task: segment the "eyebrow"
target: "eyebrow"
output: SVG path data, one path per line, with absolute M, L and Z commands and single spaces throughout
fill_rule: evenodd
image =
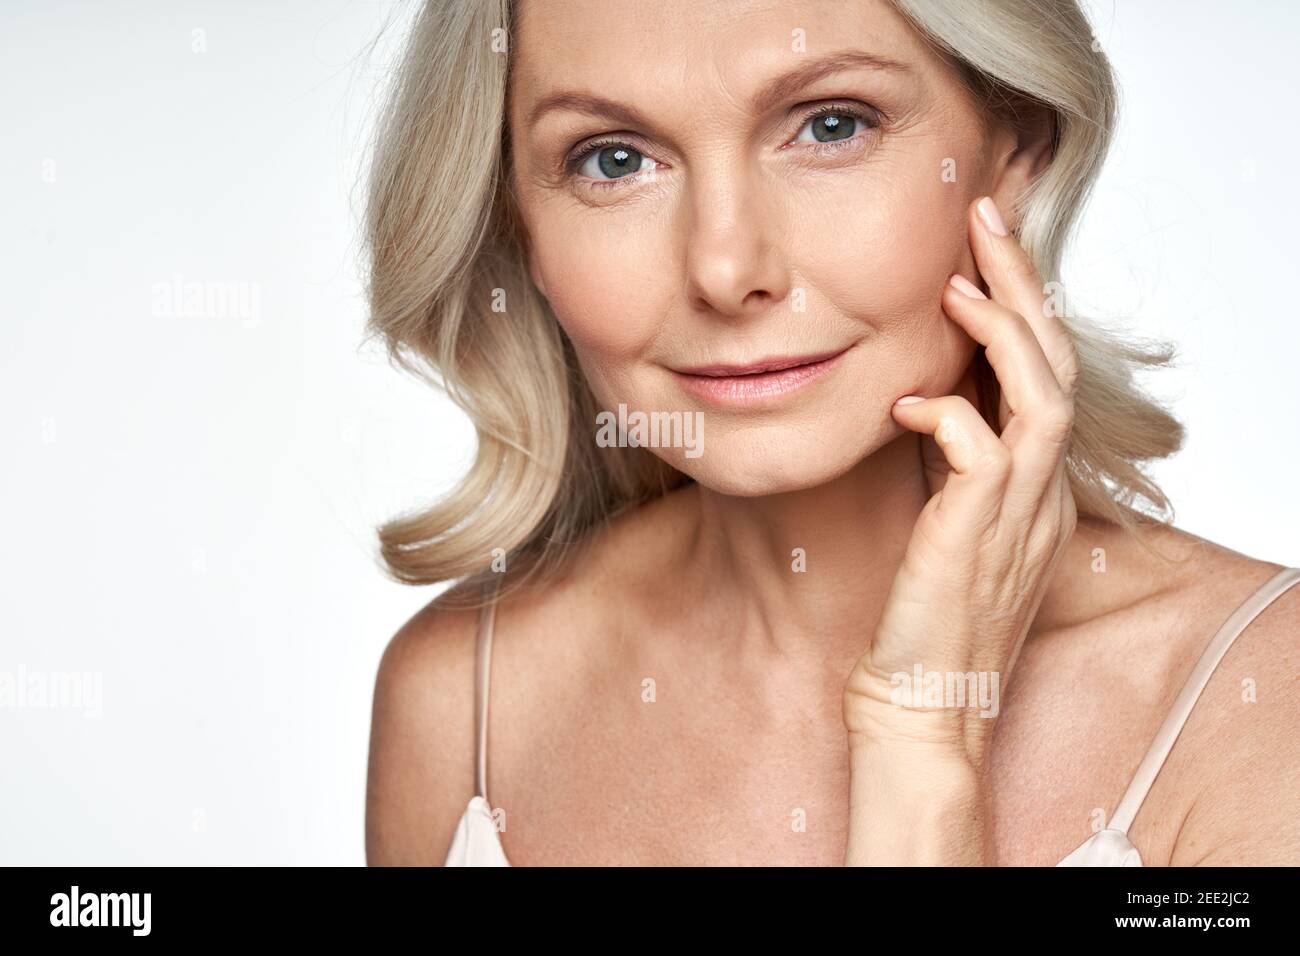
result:
M 839 72 L 855 69 L 866 69 L 903 74 L 912 73 L 912 68 L 900 61 L 882 55 L 859 51 L 846 51 L 826 55 L 773 78 L 759 90 L 750 102 L 754 113 L 761 113 L 824 78 Z M 588 93 L 565 91 L 547 95 L 536 104 L 527 118 L 527 126 L 535 125 L 543 115 L 555 111 L 569 111 L 610 119 L 628 126 L 648 127 L 652 125 L 639 111 L 609 99 Z

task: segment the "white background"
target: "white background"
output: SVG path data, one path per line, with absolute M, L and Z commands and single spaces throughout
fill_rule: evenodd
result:
M 4 277 L 0 323 L 0 672 L 101 674 L 102 714 L 76 708 L 0 707 L 0 862 L 52 864 L 361 864 L 369 708 L 376 662 L 389 636 L 435 592 L 388 582 L 374 557 L 374 524 L 449 487 L 471 457 L 473 430 L 445 398 L 391 370 L 377 348 L 361 349 L 363 314 L 356 224 L 364 194 L 359 179 L 377 85 L 401 38 L 406 5 L 348 2 L 213 2 L 7 2 L 0 12 L 0 276 Z M 1175 499 L 1178 526 L 1258 558 L 1300 564 L 1294 489 L 1300 336 L 1293 294 L 1300 202 L 1296 187 L 1299 6 L 1284 2 L 1233 3 L 1122 0 L 1088 7 L 1123 84 L 1123 127 L 1065 275 L 1075 309 L 1179 342 L 1182 366 L 1156 379 L 1191 431 L 1186 451 L 1154 472 Z M 169 290 L 190 283 L 234 297 L 193 314 Z M 397 21 L 372 53 L 366 47 L 391 17 Z

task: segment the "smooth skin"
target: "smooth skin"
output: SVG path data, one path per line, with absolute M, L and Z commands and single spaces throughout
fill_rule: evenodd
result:
M 787 399 L 759 412 L 706 410 L 706 453 L 694 460 L 656 449 L 697 481 L 600 527 L 556 583 L 517 593 L 499 607 L 493 653 L 487 790 L 507 824 L 500 840 L 514 865 L 977 863 L 1052 865 L 1078 846 L 1113 810 L 1203 646 L 1235 606 L 1280 568 L 1170 527 L 1142 532 L 1164 561 L 1116 528 L 1071 512 L 1059 468 L 1074 370 L 1058 326 L 1042 314 L 1042 286 L 1013 237 L 989 234 L 975 208 L 989 195 L 1014 234 L 1013 201 L 1051 159 L 1041 122 L 1014 132 L 993 124 L 934 53 L 884 1 L 797 0 L 611 5 L 601 0 L 523 4 L 512 48 L 511 127 L 514 183 L 531 241 L 529 266 L 605 407 L 695 409 L 669 372 L 671 366 L 848 348 L 835 370 Z M 1217 669 L 1129 832 L 1147 865 L 1300 863 L 1300 696 L 1294 692 L 1300 589 L 1292 589 L 1247 627 Z M 441 865 L 473 787 L 474 614 L 434 600 L 399 630 L 381 661 L 375 696 L 366 828 L 371 863 Z M 927 669 L 998 670 L 1004 678 L 997 719 L 888 707 L 883 676 L 922 660 Z M 562 159 L 594 139 L 626 142 L 651 159 L 653 172 L 610 185 L 592 181 L 592 163 L 568 176 Z M 839 147 L 809 142 L 809 109 L 878 108 L 883 119 Z M 973 414 L 973 355 L 983 343 L 1005 391 L 997 430 Z M 772 81 L 845 49 L 883 55 L 903 69 L 844 67 L 778 88 Z M 558 109 L 530 121 L 543 100 L 565 91 L 596 95 L 638 115 Z M 969 298 L 948 281 L 956 272 L 989 297 Z M 790 52 L 792 28 L 806 31 L 807 52 Z M 938 176 L 951 159 L 957 179 Z

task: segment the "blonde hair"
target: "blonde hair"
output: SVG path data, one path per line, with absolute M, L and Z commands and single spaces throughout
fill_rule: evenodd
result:
M 527 241 L 511 191 L 507 104 L 511 0 L 443 0 L 425 3 L 417 18 L 376 137 L 366 218 L 371 335 L 382 339 L 394 364 L 442 388 L 470 416 L 478 435 L 477 455 L 460 485 L 439 503 L 389 520 L 379 530 L 381 556 L 393 578 L 419 585 L 464 578 L 467 585 L 490 578 L 493 555 L 506 555 L 514 584 L 555 570 L 598 523 L 689 480 L 644 448 L 596 448 L 592 428 L 598 406 L 549 307 L 534 287 L 527 266 Z M 1117 104 L 1113 72 L 1075 0 L 893 0 L 896 7 L 960 74 L 975 99 L 1006 122 L 1018 122 L 1017 108 L 1027 104 L 1049 109 L 1055 122 L 1053 159 L 1015 204 L 1016 234 L 1044 277 L 1057 276 L 1069 234 L 1102 166 L 1115 128 Z M 1128 341 L 1085 320 L 1065 316 L 1080 362 L 1074 433 L 1067 460 L 1078 512 L 1127 528 L 1173 513 L 1170 502 L 1139 465 L 1177 452 L 1183 441 L 1183 426 L 1137 385 L 1135 372 L 1172 361 L 1172 347 Z M 982 354 L 981 404 L 987 417 L 996 406 L 996 387 Z

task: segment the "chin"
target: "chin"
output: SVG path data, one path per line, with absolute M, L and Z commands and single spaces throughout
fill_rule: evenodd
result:
M 880 448 L 892 437 L 884 426 L 867 431 L 844 425 L 814 427 L 772 425 L 747 427 L 740 424 L 712 431 L 698 457 L 688 457 L 679 449 L 657 449 L 656 453 L 702 486 L 716 493 L 739 497 L 757 497 L 801 491 L 821 486 L 841 477 L 865 458 Z

